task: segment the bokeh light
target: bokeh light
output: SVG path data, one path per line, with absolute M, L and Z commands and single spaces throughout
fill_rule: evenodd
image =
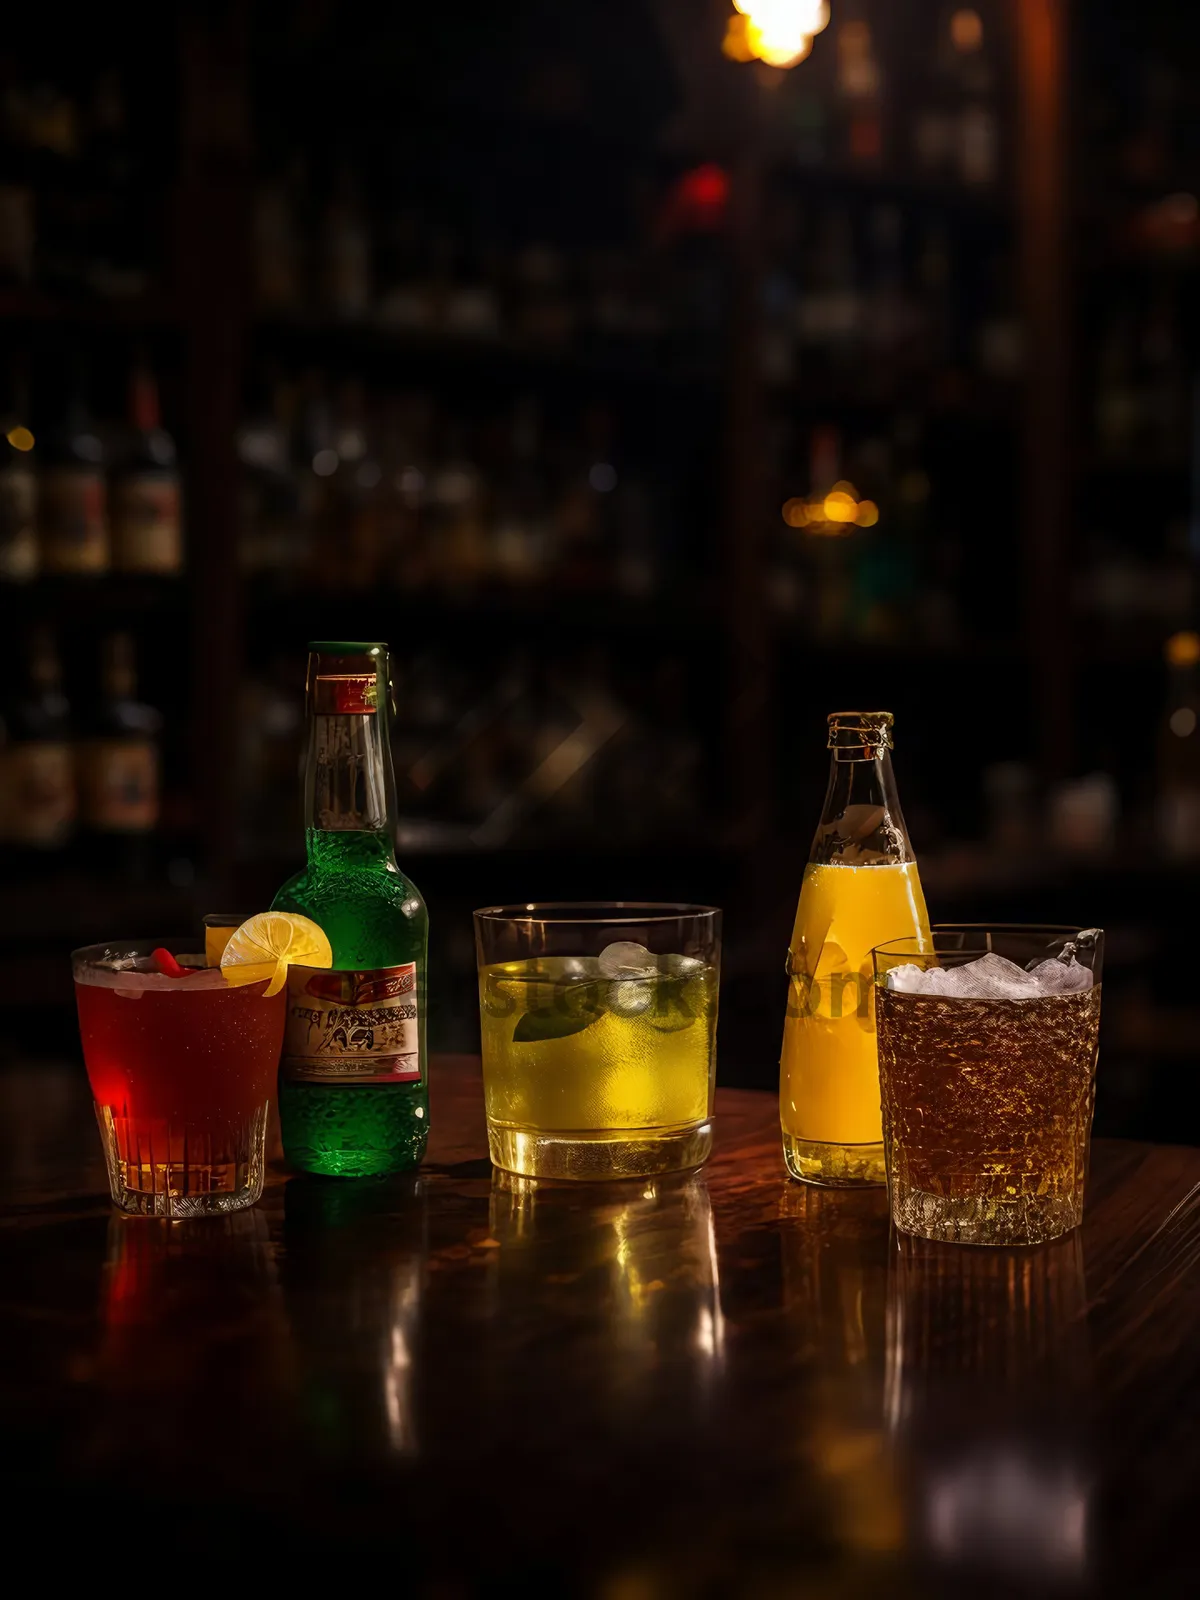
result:
M 806 57 L 811 50 L 813 36 L 828 25 L 830 12 L 828 0 L 733 0 L 736 14 L 730 18 L 722 48 L 727 57 L 741 61 L 757 59 L 769 65 L 784 68 L 795 65 Z
M 1169 663 L 1174 666 L 1181 667 L 1191 666 L 1200 662 L 1200 634 L 1190 631 L 1181 631 L 1171 636 L 1166 642 L 1166 656 Z
M 825 497 L 823 507 L 826 520 L 836 523 L 846 523 L 855 522 L 857 515 L 857 504 L 852 495 L 840 489 L 835 489 Z
M 803 529 L 816 536 L 843 536 L 858 528 L 872 528 L 880 522 L 879 506 L 870 499 L 859 500 L 855 486 L 844 479 L 834 484 L 829 491 L 810 500 L 798 496 L 789 498 L 782 506 L 781 515 L 786 525 L 795 529 Z
M 956 49 L 963 54 L 973 53 L 981 49 L 983 42 L 983 23 L 979 13 L 972 9 L 964 8 L 953 13 L 950 24 L 951 39 Z

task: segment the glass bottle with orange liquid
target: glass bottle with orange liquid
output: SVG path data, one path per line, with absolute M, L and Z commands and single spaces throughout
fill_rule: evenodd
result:
M 829 715 L 830 778 L 823 811 L 806 867 L 788 956 L 789 992 L 781 1058 L 780 1109 L 785 1162 L 792 1177 L 817 1184 L 847 1186 L 882 1184 L 885 1178 L 870 950 L 895 937 L 929 937 L 929 922 L 915 861 L 898 800 L 891 761 L 892 713 L 853 711 Z

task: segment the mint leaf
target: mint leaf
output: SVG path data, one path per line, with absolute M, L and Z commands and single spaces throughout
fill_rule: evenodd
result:
M 513 1033 L 513 1042 L 536 1042 L 568 1037 L 588 1029 L 603 1013 L 604 1008 L 595 985 L 587 985 L 582 991 L 577 985 L 564 990 L 552 1003 L 530 1009 L 519 1018 Z
M 598 1018 L 591 1015 L 578 1016 L 554 1010 L 528 1011 L 519 1019 L 513 1034 L 513 1042 L 532 1042 L 564 1038 L 583 1031 L 592 1025 Z

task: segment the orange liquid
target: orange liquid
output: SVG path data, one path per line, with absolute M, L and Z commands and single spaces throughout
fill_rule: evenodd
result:
M 875 1145 L 882 1140 L 871 948 L 890 939 L 929 935 L 928 916 L 915 863 L 873 866 L 809 865 L 805 871 L 790 948 L 790 989 L 781 1060 L 780 1108 L 783 1133 L 805 1141 L 841 1146 Z

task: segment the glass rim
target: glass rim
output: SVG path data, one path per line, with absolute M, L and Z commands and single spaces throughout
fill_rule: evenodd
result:
M 108 939 L 74 949 L 70 954 L 71 964 L 88 965 L 102 965 L 107 953 L 125 949 L 131 952 L 150 954 L 157 948 L 164 948 L 172 953 L 200 954 L 195 935 L 186 934 L 177 936 Z M 189 949 L 189 939 L 192 943 Z
M 991 923 L 945 923 L 932 925 L 929 935 L 904 935 L 872 946 L 871 954 L 879 953 L 885 955 L 905 953 L 930 954 L 928 950 L 921 950 L 921 944 L 936 943 L 940 935 L 951 936 L 971 933 L 1017 937 L 1023 936 L 1077 938 L 1086 932 L 1094 932 L 1103 937 L 1104 929 L 1073 925 L 995 922 Z
M 715 906 L 680 902 L 620 901 L 550 901 L 488 906 L 476 909 L 472 916 L 478 921 L 486 923 L 507 923 L 538 922 L 553 925 L 587 924 L 593 926 L 609 924 L 618 926 L 629 923 L 670 923 L 692 918 L 721 917 L 721 909 Z M 570 915 L 544 915 L 548 913 L 574 913 Z

